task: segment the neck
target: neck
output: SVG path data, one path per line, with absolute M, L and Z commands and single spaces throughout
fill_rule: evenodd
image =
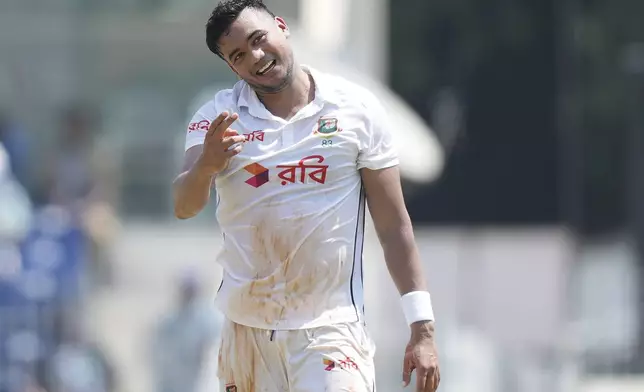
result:
M 258 97 L 268 111 L 277 116 L 287 119 L 291 117 L 314 99 L 314 84 L 312 79 L 309 74 L 302 69 L 299 65 L 294 65 L 293 72 L 293 80 L 291 84 L 282 90 L 276 93 L 257 93 Z

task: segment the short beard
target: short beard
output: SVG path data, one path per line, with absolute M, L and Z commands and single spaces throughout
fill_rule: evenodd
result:
M 273 94 L 278 93 L 282 91 L 291 85 L 293 81 L 293 75 L 294 63 L 292 62 L 288 65 L 285 76 L 279 85 L 275 86 L 270 86 L 255 84 L 247 82 L 252 89 L 258 94 Z

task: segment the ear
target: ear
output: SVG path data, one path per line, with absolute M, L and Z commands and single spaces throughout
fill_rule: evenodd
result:
M 290 31 L 288 26 L 286 22 L 283 18 L 279 17 L 275 17 L 275 21 L 278 28 L 283 32 L 286 37 L 289 37 L 290 35 Z

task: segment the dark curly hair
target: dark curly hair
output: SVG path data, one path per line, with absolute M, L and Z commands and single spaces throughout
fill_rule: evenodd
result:
M 237 19 L 241 12 L 247 8 L 252 8 L 263 11 L 275 18 L 275 14 L 269 10 L 262 0 L 224 0 L 217 5 L 212 12 L 206 24 L 206 42 L 209 50 L 223 59 L 223 55 L 219 49 L 218 42 L 222 35 L 227 34 L 232 23 Z

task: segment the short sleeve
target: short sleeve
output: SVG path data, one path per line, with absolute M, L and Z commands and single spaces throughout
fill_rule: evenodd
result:
M 201 106 L 196 112 L 188 123 L 186 131 L 185 148 L 186 151 L 192 147 L 203 144 L 208 130 L 212 121 L 216 119 L 223 110 L 234 111 L 234 95 L 231 89 L 219 90 L 212 99 Z
M 194 114 L 187 127 L 185 145 L 185 149 L 186 151 L 192 147 L 203 144 L 205 139 L 205 136 L 209 128 L 210 124 L 210 120 L 204 112 L 203 108 Z
M 399 164 L 398 153 L 393 141 L 391 130 L 391 123 L 388 115 L 381 103 L 374 96 L 370 96 L 369 101 L 365 104 L 366 122 L 366 130 L 365 139 L 361 144 L 357 165 L 359 169 L 365 168 L 373 170 L 377 170 L 395 166 Z

